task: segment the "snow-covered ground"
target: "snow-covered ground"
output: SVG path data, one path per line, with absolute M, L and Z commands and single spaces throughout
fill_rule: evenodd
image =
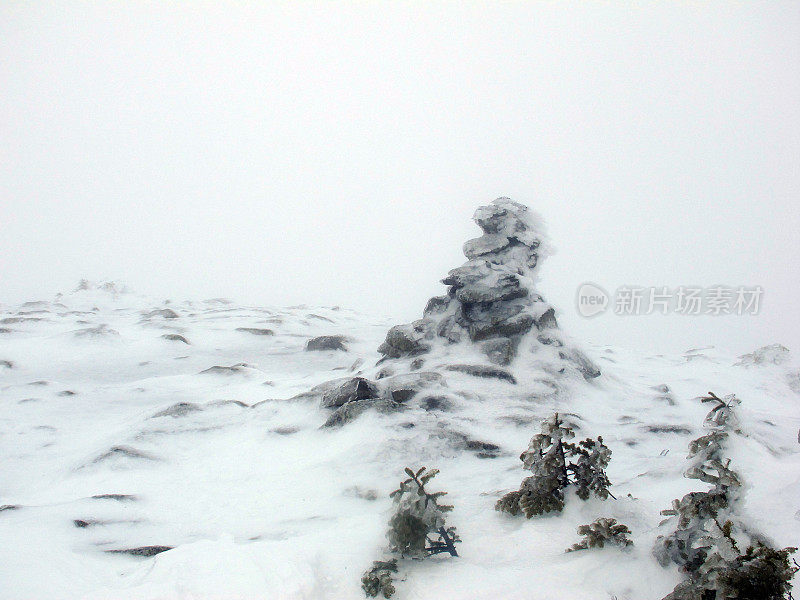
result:
M 709 392 L 738 395 L 743 434 L 732 447 L 733 466 L 745 478 L 744 518 L 781 547 L 800 544 L 800 372 L 797 361 L 782 353 L 773 361 L 745 361 L 716 348 L 688 350 L 680 356 L 646 356 L 611 347 L 585 348 L 604 374 L 595 379 L 559 381 L 543 378 L 533 356 L 521 355 L 508 367 L 518 384 L 442 370 L 451 407 L 445 412 L 414 406 L 392 415 L 369 411 L 341 428 L 320 428 L 329 416 L 315 397 L 297 397 L 321 382 L 363 372 L 374 378 L 379 345 L 393 322 L 334 307 L 269 308 L 241 306 L 225 300 L 162 303 L 108 286 L 76 290 L 51 301 L 1 307 L 0 325 L 0 597 L 12 599 L 360 598 L 360 575 L 381 553 L 394 490 L 407 466 L 437 468 L 442 472 L 431 484 L 455 507 L 448 519 L 460 532 L 459 558 L 441 556 L 402 565 L 395 598 L 635 600 L 662 599 L 681 578 L 676 569 L 662 569 L 650 554 L 663 508 L 703 483 L 682 477 L 688 442 L 701 434 L 706 407 L 697 398 Z M 582 501 L 572 495 L 562 514 L 525 520 L 494 511 L 495 501 L 525 478 L 519 458 L 541 419 L 556 411 L 570 414 L 582 437 L 601 435 L 614 453 L 608 470 L 616 499 Z M 565 554 L 564 550 L 579 539 L 576 527 L 600 517 L 613 517 L 631 527 L 634 545 L 630 552 L 612 548 Z M 347 335 L 347 351 L 305 352 L 306 341 L 318 335 Z M 173 548 L 149 558 L 110 551 L 163 545 Z M 479 449 L 497 445 L 488 456 Z

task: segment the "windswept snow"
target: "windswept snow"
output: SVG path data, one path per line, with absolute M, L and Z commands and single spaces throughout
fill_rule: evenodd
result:
M 423 370 L 438 373 L 437 394 L 405 401 L 405 410 L 390 413 L 368 410 L 341 428 L 321 428 L 329 414 L 311 388 L 326 381 L 362 374 L 373 379 L 382 367 L 377 350 L 392 322 L 334 307 L 267 308 L 238 305 L 230 301 L 158 302 L 109 285 L 98 288 L 87 284 L 52 301 L 5 308 L 0 315 L 0 455 L 0 596 L 11 599 L 104 598 L 244 598 L 349 599 L 362 597 L 360 575 L 381 553 L 391 506 L 388 495 L 403 477 L 404 466 L 439 468 L 435 484 L 455 507 L 448 520 L 462 536 L 458 558 L 443 556 L 401 567 L 396 598 L 641 600 L 663 598 L 681 578 L 676 570 L 662 569 L 650 554 L 663 508 L 701 483 L 682 477 L 688 442 L 701 434 L 706 407 L 696 399 L 709 391 L 738 395 L 743 442 L 731 448 L 733 463 L 746 480 L 745 519 L 782 547 L 800 543 L 800 417 L 796 359 L 780 350 L 780 359 L 746 361 L 712 347 L 676 356 L 644 356 L 616 348 L 597 347 L 586 350 L 604 374 L 590 381 L 549 374 L 537 368 L 536 356 L 523 353 L 504 369 L 515 381 L 445 368 L 447 364 L 479 365 L 486 356 L 466 345 L 451 348 L 446 362 L 426 364 Z M 583 501 L 570 496 L 563 514 L 530 519 L 509 517 L 494 510 L 495 501 L 524 478 L 519 457 L 542 419 L 555 411 L 567 414 L 582 437 L 601 435 L 613 452 L 608 472 L 616 499 Z M 580 538 L 575 529 L 600 517 L 612 517 L 631 528 L 634 548 L 563 553 Z M 345 336 L 347 350 L 306 351 L 307 341 L 320 336 Z M 161 546 L 172 548 L 149 557 L 113 552 Z

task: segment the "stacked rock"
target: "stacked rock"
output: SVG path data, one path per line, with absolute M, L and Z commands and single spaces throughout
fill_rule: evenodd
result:
M 467 241 L 463 249 L 468 261 L 452 271 L 441 281 L 449 287 L 447 295 L 431 298 L 425 309 L 423 318 L 410 324 L 395 326 L 388 333 L 378 351 L 391 359 L 428 353 L 437 339 L 449 344 L 468 340 L 479 344 L 492 363 L 508 365 L 515 356 L 521 338 L 534 328 L 544 333 L 542 341 L 552 339 L 544 331 L 557 329 L 554 309 L 534 290 L 535 273 L 543 254 L 544 235 L 537 216 L 525 206 L 501 197 L 489 205 L 478 208 L 472 218 L 484 232 L 481 237 Z

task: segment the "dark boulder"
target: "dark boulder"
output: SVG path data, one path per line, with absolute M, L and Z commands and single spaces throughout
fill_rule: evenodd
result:
M 354 420 L 366 411 L 372 409 L 378 410 L 376 412 L 387 414 L 399 411 L 403 409 L 403 405 L 387 399 L 366 399 L 352 401 L 337 408 L 329 417 L 323 425 L 325 428 L 342 426 Z
M 548 308 L 536 321 L 536 325 L 539 330 L 550 329 L 557 329 L 558 326 L 555 315 L 555 310 L 552 308 Z
M 558 354 L 562 359 L 566 360 L 573 364 L 587 381 L 597 377 L 601 375 L 601 372 L 597 366 L 582 351 L 575 349 L 568 351 L 562 351 Z
M 347 351 L 347 347 L 345 344 L 347 337 L 340 335 L 327 335 L 313 338 L 306 343 L 305 350 L 308 351 Z
M 445 313 L 451 302 L 451 298 L 448 296 L 437 296 L 429 299 L 423 313 L 426 317 L 430 315 Z
M 387 334 L 385 342 L 378 349 L 379 352 L 392 358 L 398 358 L 405 355 L 412 356 L 426 352 L 430 349 L 430 346 L 422 341 L 424 338 L 424 330 L 421 324 L 416 323 L 411 325 L 400 325 L 392 327 Z
M 464 373 L 471 376 L 483 378 L 494 378 L 516 384 L 517 382 L 512 374 L 505 370 L 493 367 L 478 365 L 456 364 L 446 366 L 447 370 Z
M 187 339 L 183 336 L 178 334 L 165 334 L 160 337 L 166 340 L 174 341 L 178 341 L 188 345 L 189 343 Z
M 321 408 L 336 408 L 353 401 L 378 398 L 380 394 L 377 386 L 368 380 L 360 377 L 347 378 L 343 383 L 325 392 L 322 397 L 321 404 Z
M 454 404 L 452 400 L 446 396 L 440 395 L 429 395 L 419 399 L 419 406 L 427 411 L 449 411 L 454 408 Z

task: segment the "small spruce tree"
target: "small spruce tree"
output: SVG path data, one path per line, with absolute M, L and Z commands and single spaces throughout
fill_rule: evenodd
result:
M 697 479 L 713 486 L 710 490 L 688 493 L 680 500 L 674 500 L 672 508 L 661 512 L 669 518 L 661 523 L 673 522 L 674 530 L 657 538 L 653 553 L 662 565 L 677 564 L 687 576 L 664 600 L 783 600 L 790 596 L 791 580 L 797 569 L 789 566 L 789 556 L 796 548 L 773 549 L 742 525 L 736 513 L 741 497 L 742 482 L 740 476 L 732 469 L 724 451 L 731 433 L 740 433 L 738 419 L 733 409 L 741 402 L 732 395 L 721 399 L 712 393 L 700 401 L 714 403 L 704 422 L 712 431 L 690 443 L 688 457 L 692 461 L 685 473 L 686 478 Z
M 608 545 L 616 545 L 624 548 L 632 545 L 633 543 L 627 536 L 631 533 L 629 529 L 626 525 L 617 523 L 616 519 L 610 518 L 599 518 L 592 523 L 579 526 L 577 532 L 585 537 L 582 541 L 574 545 L 565 552 L 572 552 L 585 549 L 598 547 L 602 548 Z
M 390 552 L 401 558 L 423 559 L 430 555 L 446 552 L 458 557 L 454 544 L 461 541 L 454 527 L 446 525 L 445 515 L 453 509 L 452 505 L 440 504 L 439 500 L 446 492 L 429 493 L 424 487 L 438 472 L 437 468 L 427 472 L 424 466 L 415 472 L 409 468 L 404 469 L 409 478 L 401 482 L 399 488 L 390 494 L 395 503 L 395 512 L 390 520 L 387 534 Z M 368 597 L 375 597 L 381 592 L 388 599 L 395 591 L 392 581 L 392 574 L 398 571 L 397 557 L 387 561 L 375 561 L 371 569 L 367 570 L 362 577 L 362 588 Z
M 363 589 L 367 597 L 377 597 L 380 593 L 385 598 L 389 598 L 393 595 L 395 591 L 392 574 L 398 572 L 397 562 L 396 558 L 389 561 L 375 561 L 371 569 L 364 573 L 361 580 Z
M 460 541 L 453 527 L 445 528 L 445 514 L 453 509 L 452 505 L 439 504 L 438 500 L 447 492 L 428 493 L 424 486 L 439 472 L 436 468 L 428 472 L 423 466 L 415 473 L 409 468 L 404 469 L 408 478 L 401 483 L 399 488 L 389 495 L 395 500 L 395 513 L 389 522 L 390 528 L 388 534 L 390 549 L 403 557 L 424 558 L 429 554 L 428 545 L 431 541 L 429 535 L 434 534 L 440 536 L 443 530 L 451 541 Z
M 541 432 L 532 438 L 527 449 L 520 456 L 524 469 L 532 471 L 533 475 L 523 480 L 519 490 L 504 495 L 495 505 L 496 510 L 514 515 L 524 513 L 527 518 L 550 512 L 560 512 L 564 506 L 566 487 L 575 485 L 578 496 L 586 501 L 592 493 L 605 500 L 610 494 L 607 489 L 610 483 L 605 473 L 612 452 L 603 442 L 601 436 L 596 440 L 587 439 L 575 444 L 569 442 L 575 435 L 572 427 L 565 423 L 557 413 L 542 422 Z

